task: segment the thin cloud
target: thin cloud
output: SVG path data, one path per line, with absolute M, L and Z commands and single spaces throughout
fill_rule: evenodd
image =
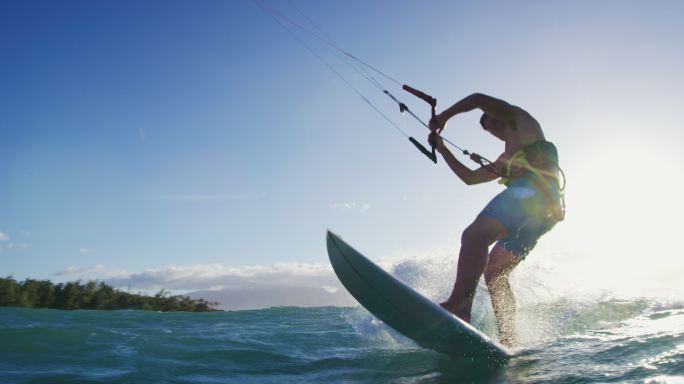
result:
M 131 274 L 123 269 L 109 269 L 101 264 L 92 266 L 80 267 L 70 266 L 53 274 L 57 276 L 70 276 L 70 278 L 82 279 L 86 280 L 87 279 L 104 280 L 112 278 L 118 278 L 128 276 Z
M 350 210 L 355 208 L 356 207 L 356 203 L 350 202 L 346 202 L 348 203 L 334 203 L 330 204 L 329 209 L 334 210 Z
M 330 286 L 322 286 L 321 288 L 327 292 L 331 293 L 335 293 L 339 291 L 339 289 L 338 287 Z
M 78 267 L 70 266 L 63 270 L 54 273 L 57 276 L 67 276 L 82 275 L 86 275 L 99 272 L 104 271 L 104 265 L 95 265 L 97 266 L 85 267 Z
M 11 238 L 6 233 L 0 232 L 0 241 L 4 243 L 0 248 L 0 252 L 7 251 L 23 251 L 29 248 L 28 243 L 24 242 L 17 243 L 13 242 L 10 242 Z
M 355 203 L 357 202 L 346 202 L 340 203 L 336 202 L 329 205 L 329 209 L 335 211 L 349 211 L 363 213 L 367 212 L 370 208 L 370 204 L 366 203 L 360 204 Z
M 22 251 L 28 249 L 29 245 L 26 243 L 10 243 L 7 247 L 8 250 L 13 250 Z

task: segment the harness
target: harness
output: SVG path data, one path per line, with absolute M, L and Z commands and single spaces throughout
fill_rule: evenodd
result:
M 564 198 L 565 186 L 565 176 L 562 170 L 558 164 L 557 150 L 553 144 L 547 141 L 537 141 L 523 147 L 515 152 L 511 158 L 506 161 L 504 169 L 499 171 L 500 178 L 499 183 L 508 186 L 512 179 L 527 178 L 534 184 L 536 188 L 542 192 L 547 203 L 552 209 L 548 215 L 558 221 L 562 221 L 565 216 L 565 202 Z M 559 200 L 554 198 L 553 189 L 558 188 Z M 561 185 L 559 175 L 563 176 L 563 181 Z M 552 167 L 554 171 L 547 170 Z M 552 185 L 554 181 L 556 185 Z

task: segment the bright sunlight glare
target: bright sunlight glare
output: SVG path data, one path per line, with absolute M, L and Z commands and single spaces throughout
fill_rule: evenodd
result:
M 571 248 L 576 266 L 583 276 L 596 275 L 587 280 L 599 282 L 604 288 L 643 293 L 643 289 L 651 289 L 662 293 L 664 287 L 676 294 L 684 291 L 681 282 L 681 247 L 677 246 L 681 218 L 684 213 L 679 199 L 684 182 L 678 176 L 678 163 L 676 159 L 663 158 L 661 153 L 649 152 L 648 147 L 619 142 L 598 152 L 591 152 L 582 165 L 574 169 L 567 193 L 569 207 L 566 221 L 562 224 L 572 240 Z M 643 286 L 647 280 L 651 282 L 649 287 Z

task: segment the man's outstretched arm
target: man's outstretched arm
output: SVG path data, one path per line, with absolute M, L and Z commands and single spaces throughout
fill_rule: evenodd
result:
M 433 143 L 435 143 L 436 150 L 440 153 L 449 167 L 465 184 L 470 185 L 482 183 L 494 180 L 499 177 L 489 167 L 482 167 L 476 170 L 472 170 L 459 161 L 448 148 L 447 149 L 442 140 L 436 133 L 432 133 L 429 140 Z
M 478 108 L 497 119 L 504 121 L 509 121 L 516 118 L 522 110 L 518 107 L 512 105 L 503 100 L 479 93 L 474 93 L 462 99 L 435 117 L 435 124 L 434 128 L 441 131 L 448 120 L 452 117 L 458 114 L 470 111 L 474 109 Z

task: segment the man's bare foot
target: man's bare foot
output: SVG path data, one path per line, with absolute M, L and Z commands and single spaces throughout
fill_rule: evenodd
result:
M 439 303 L 440 306 L 460 319 L 466 322 L 466 323 L 470 323 L 470 314 L 465 315 L 461 313 L 459 313 L 459 306 L 446 301 L 446 302 Z

